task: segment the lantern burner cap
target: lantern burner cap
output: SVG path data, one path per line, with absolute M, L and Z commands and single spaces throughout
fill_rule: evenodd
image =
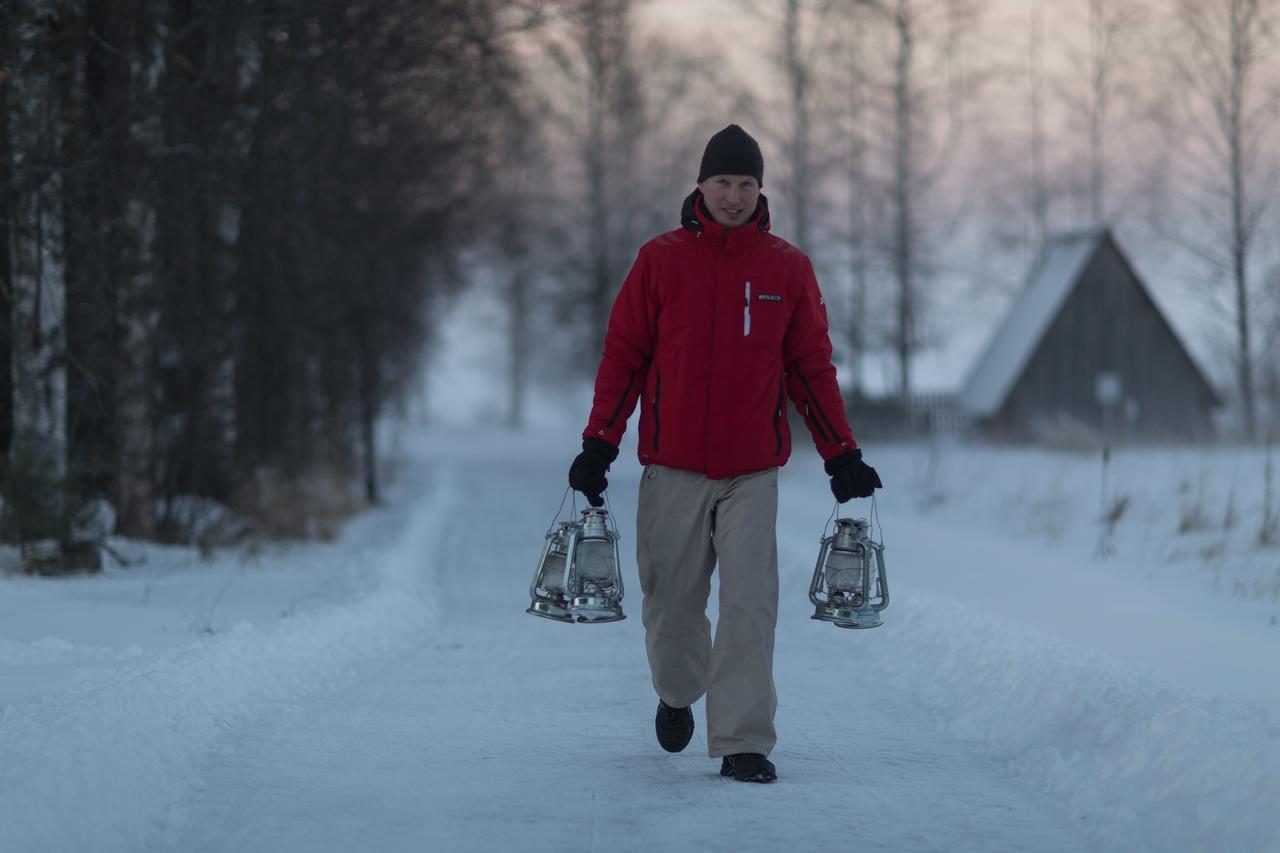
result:
M 855 608 L 850 606 L 818 605 L 810 619 L 831 622 L 838 627 L 854 629 L 873 628 L 884 624 L 879 611 L 867 608 Z
M 535 598 L 525 612 L 538 616 L 558 621 L 571 623 L 575 620 L 566 607 L 543 598 Z
M 583 623 L 598 623 L 619 621 L 625 619 L 620 604 L 617 600 L 601 595 L 582 595 L 573 598 L 569 603 L 568 612 L 571 616 L 570 621 L 575 621 Z

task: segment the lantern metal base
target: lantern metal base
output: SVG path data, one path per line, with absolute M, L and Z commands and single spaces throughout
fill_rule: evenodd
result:
M 868 608 L 859 608 L 824 605 L 817 605 L 811 618 L 815 620 L 833 622 L 837 627 L 854 629 L 873 628 L 884 624 L 879 611 Z
M 626 618 L 622 611 L 620 603 L 613 599 L 601 596 L 594 596 L 587 595 L 576 597 L 571 600 L 568 607 L 568 612 L 576 621 L 586 623 L 602 623 L 620 621 Z
M 557 621 L 571 623 L 575 620 L 568 610 L 562 605 L 545 599 L 535 598 L 525 612 Z

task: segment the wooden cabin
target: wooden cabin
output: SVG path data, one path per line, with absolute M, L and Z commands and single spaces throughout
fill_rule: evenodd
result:
M 1011 440 L 1042 440 L 1067 433 L 1106 439 L 1198 440 L 1212 435 L 1212 412 L 1221 400 L 1164 316 L 1108 228 L 1061 234 L 1047 241 L 1031 270 L 1024 288 L 971 371 L 960 396 L 961 407 L 987 436 Z

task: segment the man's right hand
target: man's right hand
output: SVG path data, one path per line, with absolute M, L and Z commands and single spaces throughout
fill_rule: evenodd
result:
M 571 488 L 582 493 L 593 507 L 603 506 L 604 502 L 602 495 L 609 485 L 605 474 L 619 452 L 617 447 L 603 439 L 587 438 L 583 440 L 583 451 L 576 457 L 571 466 L 568 477 Z

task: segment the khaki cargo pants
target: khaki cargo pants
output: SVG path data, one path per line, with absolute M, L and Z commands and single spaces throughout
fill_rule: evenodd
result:
M 778 561 L 776 545 L 777 467 L 717 481 L 699 473 L 650 464 L 645 468 L 640 486 L 637 519 L 637 559 L 643 596 L 643 621 L 653 684 L 659 697 L 671 707 L 687 707 L 706 694 L 706 729 L 710 757 L 747 752 L 769 754 L 775 743 L 776 692 L 771 671 L 778 603 Z M 718 562 L 720 573 L 719 616 L 714 642 L 706 612 L 712 574 Z

